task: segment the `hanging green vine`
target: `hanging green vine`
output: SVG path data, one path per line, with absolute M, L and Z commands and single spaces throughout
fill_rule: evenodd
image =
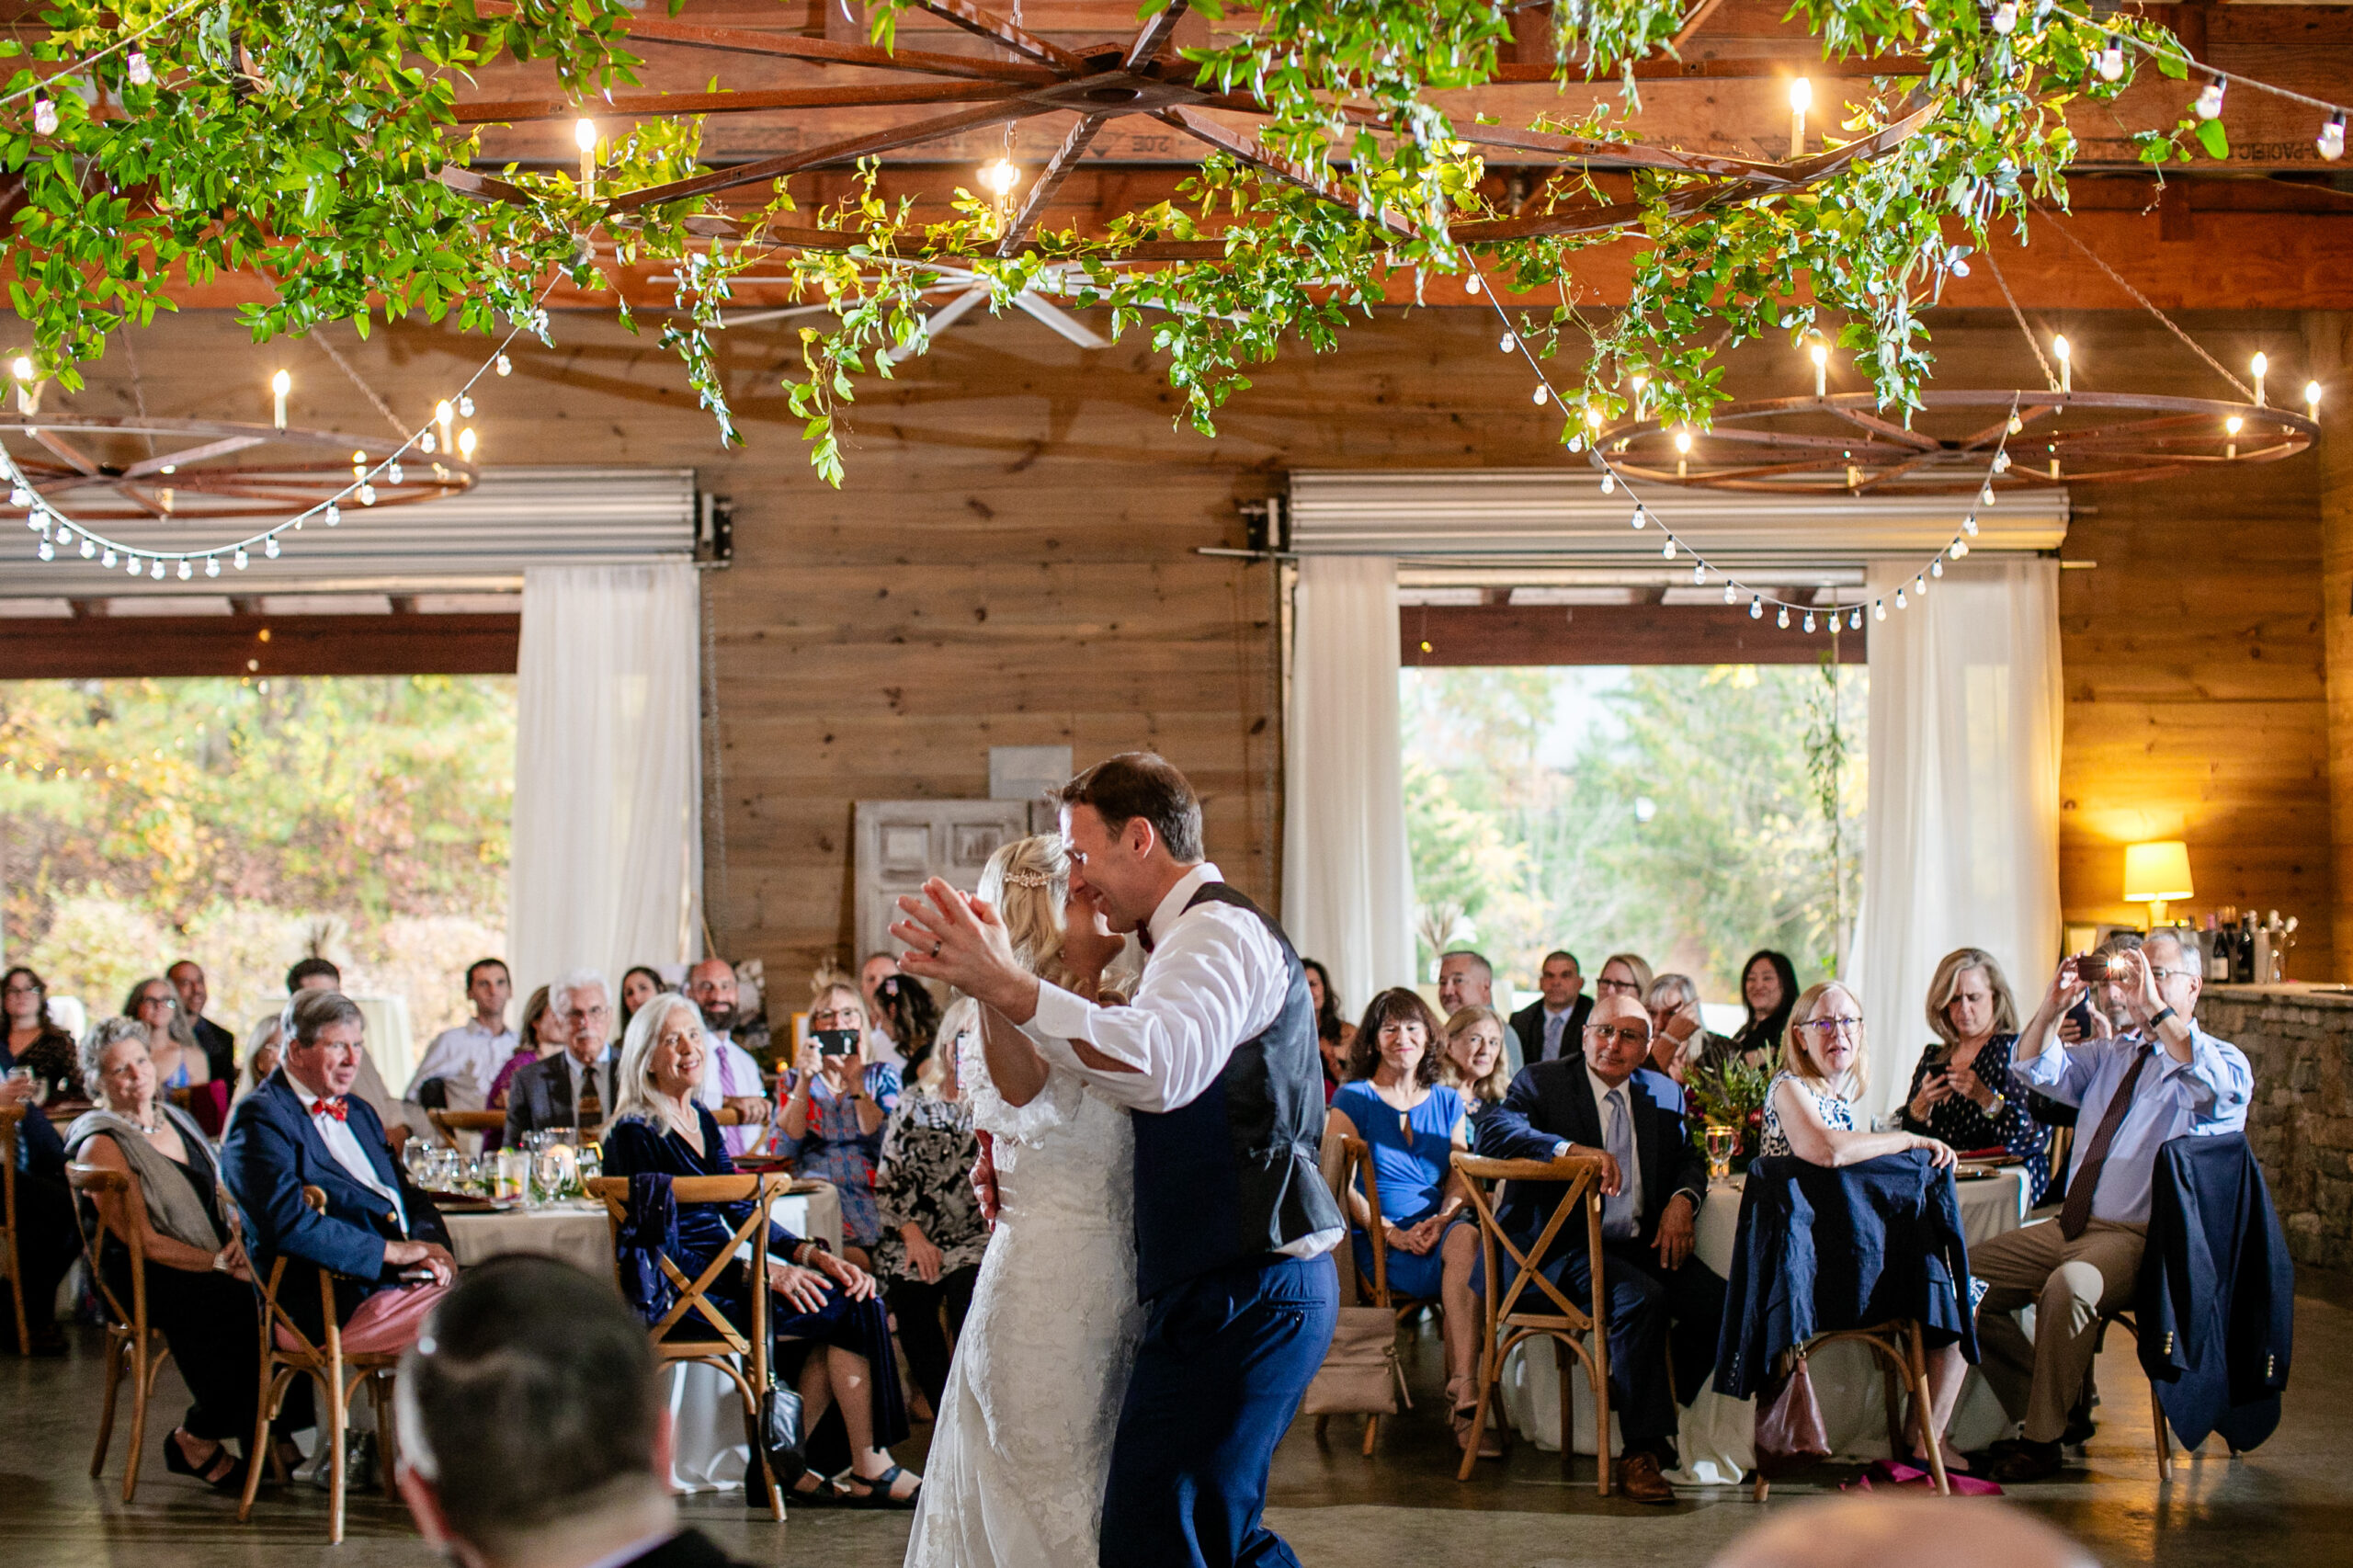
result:
M 1511 17 L 1498 0 L 1270 0 L 1251 33 L 1190 54 L 1204 85 L 1252 92 L 1267 106 L 1261 144 L 1325 187 L 1322 196 L 1224 154 L 1211 155 L 1172 202 L 1119 217 L 1102 235 L 1043 232 L 1030 249 L 999 260 L 995 205 L 962 192 L 950 221 L 927 224 L 881 193 L 870 165 L 851 199 L 804 218 L 779 181 L 762 206 L 719 224 L 704 197 L 619 214 L 597 199 L 687 176 L 699 168 L 696 119 L 647 120 L 601 148 L 594 194 L 568 173 L 506 168 L 496 199 L 483 199 L 480 128 L 458 125 L 452 108 L 471 74 L 502 59 L 551 61 L 564 91 L 585 100 L 636 78 L 626 0 L 55 0 L 45 38 L 0 49 L 27 58 L 0 101 L 0 169 L 24 185 L 0 251 L 40 373 L 73 390 L 113 335 L 172 307 L 172 292 L 241 269 L 265 279 L 273 297 L 242 311 L 256 339 L 415 313 L 488 332 L 501 317 L 548 335 L 538 302 L 553 276 L 590 290 L 610 287 L 586 238 L 601 232 L 629 262 L 674 263 L 677 309 L 662 335 L 727 440 L 738 439 L 714 347 L 734 282 L 755 265 L 830 308 L 827 327 L 807 329 L 788 393 L 822 475 L 841 482 L 840 425 L 866 377 L 890 375 L 887 350 L 926 344 L 922 292 L 948 259 L 980 274 L 1001 309 L 1056 265 L 1077 267 L 1074 302 L 1108 307 L 1114 337 L 1145 324 L 1196 428 L 1213 434 L 1217 411 L 1288 341 L 1323 351 L 1397 274 L 1486 276 L 1526 291 L 1559 285 L 1563 304 L 1523 324 L 1544 353 L 1583 352 L 1583 408 L 1563 409 L 1563 441 L 1580 440 L 1587 411 L 1622 412 L 1632 375 L 1648 378 L 1648 406 L 1701 425 L 1720 401 L 1721 353 L 1749 338 L 1828 330 L 1859 358 L 1886 406 L 1910 407 L 1931 362 L 1919 314 L 1997 222 L 2023 224 L 2029 201 L 2063 202 L 2074 143 L 2062 112 L 2077 97 L 2114 97 L 2132 78 L 2096 68 L 2107 32 L 2160 40 L 2154 24 L 2120 15 L 2094 28 L 2030 0 L 2006 33 L 1972 0 L 1798 0 L 1794 9 L 1835 60 L 1907 56 L 1920 74 L 1843 79 L 1836 136 L 1861 140 L 1926 109 L 1909 134 L 1802 189 L 1745 190 L 1722 175 L 1642 169 L 1632 180 L 1641 244 L 1629 303 L 1586 323 L 1572 314 L 1580 254 L 1618 233 L 1487 239 L 1472 226 L 1504 215 L 1481 192 L 1483 161 L 1433 97 L 1495 82 Z M 1559 77 L 1619 79 L 1622 110 L 1640 103 L 1631 63 L 1664 51 L 1683 20 L 1684 0 L 1561 0 L 1552 9 Z M 2189 117 L 2143 136 L 2150 162 L 2215 152 L 2220 134 Z M 1593 181 L 1573 168 L 1522 210 L 1550 214 L 1595 200 Z M 1209 239 L 1222 253 L 1208 259 L 1122 264 L 1138 243 Z M 786 218 L 845 236 L 845 249 L 802 248 L 779 238 Z M 1625 142 L 1625 119 L 1605 108 L 1576 125 L 1540 128 Z M 887 46 L 903 0 L 881 0 L 873 29 Z

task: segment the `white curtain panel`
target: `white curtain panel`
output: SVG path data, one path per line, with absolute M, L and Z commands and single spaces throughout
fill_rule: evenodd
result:
M 631 964 L 672 965 L 700 956 L 701 893 L 698 581 L 691 564 L 529 568 L 525 574 L 517 697 L 517 751 L 508 936 L 518 996 L 577 966 L 600 968 L 612 984 Z
M 1888 604 L 1887 619 L 1869 624 L 1869 801 L 1863 893 L 1849 967 L 1869 1022 L 1870 1104 L 1875 1114 L 1891 1112 L 1903 1096 L 1920 1050 L 1929 1040 L 1926 992 L 1937 963 L 1956 947 L 1981 947 L 1998 960 L 2025 1015 L 2039 998 L 2061 944 L 2058 874 L 2059 762 L 2063 714 L 2055 561 L 1954 563 L 1904 610 L 1893 608 L 1899 588 L 1911 597 L 1912 567 L 1873 565 L 1868 575 L 1870 595 Z
M 1344 1016 L 1361 1007 L 1381 988 L 1413 983 L 1413 886 L 1404 813 L 1399 705 L 1399 626 L 1392 558 L 1324 556 L 1302 560 L 1295 596 L 1293 669 L 1287 734 L 1283 923 L 1300 952 L 1328 966 Z

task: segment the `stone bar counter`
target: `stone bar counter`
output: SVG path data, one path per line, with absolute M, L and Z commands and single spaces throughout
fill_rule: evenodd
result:
M 2353 987 L 2286 984 L 2279 985 L 2213 985 L 2205 990 L 2197 1007 L 2198 1024 L 2211 1035 L 2236 1044 L 2250 1059 L 2256 1084 L 2247 1132 L 2266 1176 L 2292 1253 L 2298 1263 L 2330 1268 L 2353 1267 Z

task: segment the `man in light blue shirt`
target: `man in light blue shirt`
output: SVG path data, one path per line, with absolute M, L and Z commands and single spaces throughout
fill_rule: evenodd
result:
M 2012 1070 L 2021 1084 L 2080 1109 L 2063 1205 L 2057 1219 L 2003 1235 L 1972 1250 L 1972 1271 L 1990 1287 L 1977 1312 L 1987 1378 L 2012 1415 L 2023 1415 L 2023 1438 L 2004 1454 L 1993 1475 L 2006 1485 L 2043 1479 L 2060 1470 L 2069 1417 L 2090 1373 L 2099 1315 L 2130 1303 L 2144 1247 L 2154 1163 L 2159 1148 L 2171 1138 L 2242 1132 L 2252 1095 L 2252 1069 L 2239 1048 L 2208 1035 L 2191 1021 L 2202 974 L 2171 933 L 2114 937 L 2091 957 L 2063 961 L 2041 1005 L 2013 1047 Z M 2097 976 L 2099 997 L 2091 1032 L 2068 1044 L 2057 1039 L 2061 1017 L 2090 990 Z M 2029 1304 L 2036 1307 L 2036 1334 L 2030 1341 L 2012 1314 Z

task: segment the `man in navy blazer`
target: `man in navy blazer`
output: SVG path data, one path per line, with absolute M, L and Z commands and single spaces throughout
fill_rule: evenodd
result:
M 1665 1503 L 1675 1496 L 1660 1472 L 1675 1460 L 1676 1405 L 1694 1398 L 1711 1370 L 1724 1306 L 1725 1282 L 1692 1256 L 1698 1211 L 1707 1196 L 1706 1164 L 1688 1139 L 1680 1088 L 1648 1067 L 1652 1022 L 1635 998 L 1619 995 L 1597 999 L 1584 1032 L 1582 1054 L 1533 1063 L 1517 1075 L 1503 1103 L 1478 1122 L 1478 1152 L 1492 1158 L 1549 1160 L 1572 1153 L 1602 1153 L 1608 1160 L 1602 1182 L 1612 1403 L 1624 1438 L 1620 1486 L 1631 1500 Z M 1538 1237 L 1561 1199 L 1560 1183 L 1509 1183 L 1497 1219 L 1525 1247 Z M 1565 1225 L 1542 1267 L 1573 1300 L 1590 1295 L 1591 1278 L 1584 1230 Z M 1680 1389 L 1670 1386 L 1665 1358 L 1671 1335 Z
M 281 1256 L 289 1265 L 278 1299 L 305 1335 L 322 1335 L 316 1270 L 329 1270 L 346 1351 L 400 1350 L 414 1339 L 425 1313 L 456 1276 L 446 1229 L 429 1199 L 404 1181 L 374 1109 L 351 1093 L 364 1048 L 364 1023 L 357 1006 L 338 992 L 300 992 L 290 1006 L 292 1030 L 279 1069 L 234 1108 L 220 1159 L 224 1178 L 249 1222 L 245 1244 L 256 1273 L 264 1278 Z M 317 1187 L 327 1195 L 324 1213 L 312 1210 L 301 1195 L 304 1187 Z

